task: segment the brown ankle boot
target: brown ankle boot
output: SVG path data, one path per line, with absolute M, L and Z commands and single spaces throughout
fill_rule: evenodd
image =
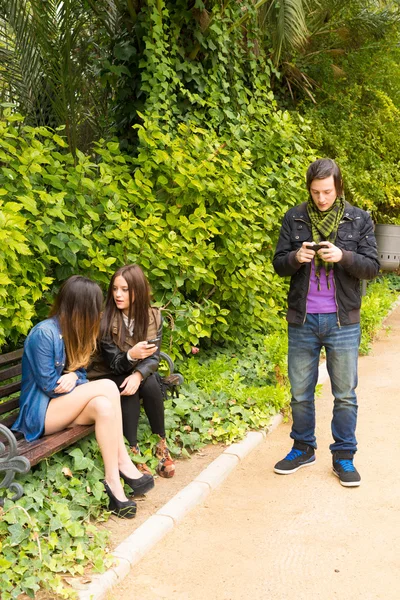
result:
M 148 474 L 153 475 L 152 471 L 150 469 L 145 462 L 141 463 L 137 463 L 135 460 L 135 465 L 140 472 L 144 474 Z M 141 456 L 140 450 L 138 445 L 134 446 L 131 446 L 130 448 L 133 454 L 137 456 Z
M 160 441 L 156 445 L 155 455 L 160 460 L 156 468 L 156 471 L 159 476 L 165 478 L 170 478 L 174 476 L 175 472 L 175 466 L 174 462 L 171 457 L 168 447 L 166 446 L 166 442 L 165 438 L 160 438 Z

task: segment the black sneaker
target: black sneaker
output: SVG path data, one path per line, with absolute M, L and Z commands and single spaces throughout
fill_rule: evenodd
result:
M 339 477 L 341 485 L 347 487 L 354 487 L 359 486 L 361 482 L 361 478 L 353 463 L 354 454 L 350 451 L 337 451 L 333 453 L 333 471 L 335 475 Z
M 292 449 L 286 457 L 275 465 L 274 471 L 279 474 L 290 474 L 295 472 L 302 467 L 309 466 L 315 462 L 315 452 L 314 448 L 304 443 L 295 441 Z

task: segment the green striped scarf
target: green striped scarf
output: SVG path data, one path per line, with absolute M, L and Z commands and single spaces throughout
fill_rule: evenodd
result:
M 307 204 L 307 211 L 311 222 L 312 236 L 312 240 L 316 243 L 327 241 L 334 243 L 336 239 L 339 224 L 343 217 L 344 213 L 344 198 L 337 198 L 330 209 L 327 211 L 319 211 L 312 199 L 310 197 Z M 327 285 L 329 290 L 329 273 L 333 268 L 333 263 L 328 263 L 323 260 L 315 253 L 315 269 L 318 282 L 318 290 L 320 290 L 320 275 L 321 267 L 325 268 L 327 280 Z

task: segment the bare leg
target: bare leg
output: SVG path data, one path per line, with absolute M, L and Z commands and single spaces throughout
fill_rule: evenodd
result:
M 104 463 L 106 480 L 115 496 L 122 501 L 127 499 L 120 481 L 119 469 L 129 477 L 135 479 L 142 476 L 131 461 L 125 446 L 122 433 L 122 422 L 119 391 L 115 384 L 109 380 L 100 380 L 78 386 L 69 394 L 52 399 L 49 404 L 45 421 L 45 435 L 50 434 L 61 430 L 69 426 L 95 423 L 96 436 L 102 455 Z

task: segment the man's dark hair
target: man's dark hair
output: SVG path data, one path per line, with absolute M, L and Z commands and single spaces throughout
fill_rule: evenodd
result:
M 333 176 L 337 196 L 340 197 L 343 193 L 343 186 L 342 175 L 340 169 L 333 159 L 318 159 L 309 166 L 306 176 L 306 183 L 308 191 L 310 192 L 310 188 L 313 180 L 318 179 L 324 179 Z

